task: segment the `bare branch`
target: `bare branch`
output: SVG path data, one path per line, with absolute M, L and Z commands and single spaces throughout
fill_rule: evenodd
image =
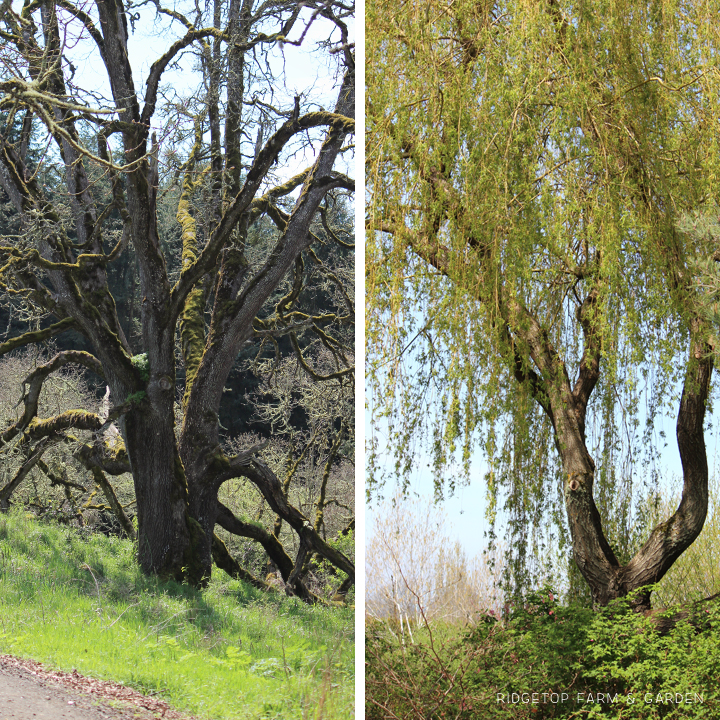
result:
M 12 480 L 7 483 L 4 487 L 0 489 L 0 510 L 7 510 L 9 503 L 9 498 L 32 469 L 40 460 L 45 451 L 61 440 L 61 438 L 48 436 L 42 438 L 34 447 L 30 455 L 24 462 Z

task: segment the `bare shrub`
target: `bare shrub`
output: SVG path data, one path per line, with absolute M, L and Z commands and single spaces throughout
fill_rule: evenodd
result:
M 366 548 L 366 612 L 371 619 L 390 620 L 402 631 L 412 633 L 412 629 L 438 621 L 455 624 L 476 623 L 480 617 L 499 613 L 502 603 L 501 595 L 498 589 L 503 567 L 502 555 L 497 549 L 469 558 L 458 542 L 450 539 L 447 533 L 445 513 L 430 501 L 423 499 L 404 499 L 398 496 L 378 507 Z
M 92 432 L 73 428 L 58 436 L 55 444 L 49 444 L 38 462 L 12 491 L 9 502 L 29 508 L 38 516 L 48 515 L 63 521 L 109 529 L 114 525 L 112 511 L 105 503 L 105 498 L 96 486 L 91 473 L 73 455 L 81 444 L 93 442 Z M 50 360 L 55 354 L 54 346 L 48 345 L 42 349 L 34 348 L 12 352 L 0 357 L 0 428 L 8 427 L 23 415 L 23 381 L 37 368 Z M 41 417 L 55 416 L 66 411 L 82 408 L 103 412 L 103 400 L 99 399 L 83 371 L 76 366 L 69 364 L 45 378 L 40 396 L 38 412 Z M 0 446 L 0 491 L 14 480 L 27 458 L 27 448 L 23 447 L 22 436 Z M 134 501 L 134 490 L 130 473 L 113 478 L 112 483 L 119 502 L 128 509 Z

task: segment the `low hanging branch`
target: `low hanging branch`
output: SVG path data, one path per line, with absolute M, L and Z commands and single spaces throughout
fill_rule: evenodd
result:
M 41 330 L 31 331 L 6 341 L 0 344 L 0 356 L 19 348 L 32 344 L 42 342 L 67 330 L 75 328 L 77 323 L 71 318 L 66 318 Z
M 218 503 L 218 510 L 217 523 L 227 531 L 238 536 L 245 537 L 255 540 L 261 544 L 272 561 L 281 573 L 283 580 L 287 581 L 294 564 L 275 534 L 269 533 L 261 524 L 242 521 L 233 514 L 231 510 L 221 503 Z
M 103 372 L 100 362 L 89 353 L 82 351 L 64 351 L 56 355 L 46 363 L 36 368 L 22 383 L 23 393 L 21 400 L 25 405 L 22 417 L 5 430 L 2 435 L 2 441 L 7 442 L 26 429 L 33 423 L 33 430 L 36 437 L 72 427 L 83 427 L 83 429 L 95 429 L 85 426 L 94 422 L 93 418 L 100 419 L 95 414 L 82 411 L 69 411 L 46 421 L 33 422 L 37 414 L 40 395 L 44 382 L 49 375 L 58 369 L 70 363 L 80 364 L 92 370 L 102 377 Z M 38 424 L 47 423 L 41 431 Z M 26 386 L 30 386 L 26 393 Z
M 287 501 L 282 492 L 282 486 L 278 478 L 267 465 L 255 457 L 246 464 L 236 469 L 236 476 L 244 476 L 251 480 L 258 488 L 272 509 L 284 519 L 295 531 L 309 548 L 343 571 L 354 580 L 354 564 L 341 552 L 328 545 L 319 535 L 305 516 Z
M 0 510 L 7 510 L 9 506 L 9 500 L 14 491 L 18 488 L 27 475 L 40 461 L 44 453 L 51 447 L 59 442 L 63 438 L 49 436 L 43 438 L 35 445 L 30 454 L 12 479 L 4 487 L 0 489 Z
M 237 561 L 232 557 L 225 544 L 217 535 L 213 535 L 212 552 L 214 563 L 231 577 L 245 581 L 259 589 L 270 591 L 278 591 L 274 587 L 257 578 L 248 571 L 241 567 Z
M 225 530 L 236 535 L 253 539 L 261 544 L 281 574 L 284 581 L 288 583 L 294 566 L 292 561 L 275 535 L 270 533 L 260 524 L 244 522 L 238 518 L 223 503 L 218 503 L 218 512 L 217 523 Z M 249 581 L 255 584 L 262 583 L 256 587 L 269 587 L 266 583 L 257 580 L 241 567 L 231 556 L 223 542 L 215 535 L 213 539 L 212 551 L 214 560 L 217 565 L 231 576 L 243 578 L 243 572 L 254 579 Z M 300 578 L 293 586 L 295 593 L 306 602 L 315 602 L 319 599 L 308 590 Z

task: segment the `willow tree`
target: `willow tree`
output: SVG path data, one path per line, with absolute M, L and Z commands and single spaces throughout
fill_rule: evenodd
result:
M 470 481 L 472 451 L 482 449 L 491 504 L 506 497 L 509 522 L 522 543 L 563 504 L 574 558 L 599 605 L 640 588 L 638 606 L 649 607 L 650 593 L 641 589 L 659 580 L 702 530 L 708 504 L 708 472 L 703 432 L 716 348 L 714 262 L 720 259 L 713 222 L 718 192 L 718 63 L 717 3 L 654 1 L 632 5 L 609 2 L 445 2 L 415 0 L 404 4 L 368 4 L 367 97 L 367 173 L 370 198 L 367 221 L 368 356 L 372 409 L 377 429 L 387 432 L 397 474 L 408 476 L 416 440 L 423 437 L 433 447 L 437 482 L 459 457 Z M 663 439 L 660 421 L 668 410 L 677 413 L 677 443 L 683 470 L 682 499 L 676 511 L 631 547 L 633 521 L 626 500 L 642 479 L 659 470 Z M 375 435 L 370 450 L 372 479 L 381 481 L 381 448 Z
M 84 338 L 84 349 L 66 349 L 27 378 L 22 416 L 2 432 L 2 443 L 24 448 L 29 463 L 47 443 L 67 441 L 72 428 L 99 431 L 116 422 L 123 440 L 108 447 L 100 433 L 86 461 L 109 472 L 131 469 L 137 501 L 139 561 L 144 571 L 203 583 L 210 574 L 213 548 L 222 555 L 224 546 L 213 538 L 219 514 L 218 487 L 235 476 L 252 480 L 274 510 L 298 533 L 301 551 L 293 561 L 271 536 L 224 512 L 223 523 L 264 543 L 294 587 L 309 550 L 322 554 L 353 577 L 353 563 L 327 545 L 306 517 L 288 502 L 280 482 L 253 446 L 231 456 L 221 447 L 218 415 L 225 384 L 240 350 L 255 337 L 320 332 L 338 317 L 303 313 L 297 303 L 308 275 L 303 256 L 318 241 L 317 228 L 341 193 L 352 193 L 353 181 L 334 165 L 351 147 L 346 143 L 354 129 L 354 59 L 346 22 L 354 8 L 343 3 L 228 1 L 166 6 L 155 2 L 150 13 L 119 0 L 99 0 L 93 4 L 42 0 L 2 4 L 0 23 L 0 109 L 8 114 L 7 128 L 22 118 L 21 137 L 0 136 L 0 184 L 20 217 L 22 234 L 5 238 L 1 249 L 3 291 L 21 299 L 43 321 L 38 329 L 2 345 L 5 351 L 73 329 Z M 79 363 L 104 379 L 113 405 L 105 417 L 87 408 L 38 418 L 38 399 L 45 378 L 66 363 Z M 134 254 L 140 298 L 140 331 L 132 344 L 125 333 L 108 282 L 109 270 L 130 248 Z M 322 65 L 330 76 L 324 96 L 306 87 L 294 97 L 285 87 L 283 54 L 315 37 L 321 25 L 321 37 L 308 61 L 308 77 Z M 182 265 L 175 270 L 158 233 L 161 172 L 165 189 L 181 184 L 174 215 L 182 230 Z M 26 161 L 28 139 L 35 133 L 45 138 L 44 167 L 52 166 L 63 189 L 48 186 Z M 150 67 L 131 35 L 137 23 L 158 23 Z M 328 330 L 322 335 L 335 364 L 333 377 L 353 376 L 347 357 Z M 176 438 L 176 356 L 186 368 L 181 427 Z M 262 221 L 274 222 L 278 232 L 264 245 L 251 242 L 255 225 Z M 106 201 L 101 192 L 102 183 L 112 188 Z

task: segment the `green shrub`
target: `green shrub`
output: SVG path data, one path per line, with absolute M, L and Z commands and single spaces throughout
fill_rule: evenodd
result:
M 366 717 L 375 720 L 393 717 L 424 720 L 487 718 L 586 718 L 601 717 L 634 720 L 657 718 L 720 718 L 717 679 L 720 675 L 720 601 L 701 605 L 689 620 L 679 622 L 665 635 L 657 631 L 658 617 L 633 613 L 626 598 L 596 612 L 586 608 L 560 605 L 550 590 L 529 595 L 522 604 L 512 608 L 502 622 L 489 615 L 472 630 L 438 626 L 427 627 L 410 635 L 398 623 L 368 623 L 366 643 Z

